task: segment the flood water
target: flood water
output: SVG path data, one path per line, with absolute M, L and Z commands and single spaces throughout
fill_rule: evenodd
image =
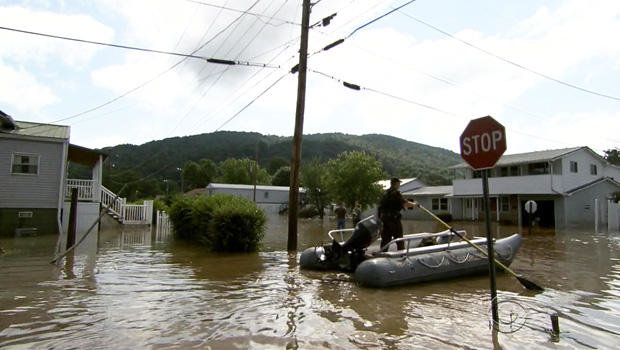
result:
M 534 230 L 530 236 L 524 228 L 524 243 L 510 268 L 546 288 L 541 294 L 527 291 L 510 274 L 498 273 L 497 283 L 501 331 L 493 333 L 489 327 L 490 313 L 489 279 L 483 276 L 383 289 L 359 288 L 346 273 L 299 271 L 298 255 L 286 253 L 287 233 L 286 216 L 272 215 L 269 219 L 262 251 L 254 254 L 210 254 L 195 246 L 175 240 L 170 233 L 131 228 L 107 229 L 88 237 L 71 258 L 63 259 L 58 265 L 50 264 L 56 244 L 56 236 L 0 238 L 0 245 L 6 252 L 0 256 L 0 348 L 13 349 L 249 349 L 491 349 L 588 348 L 615 349 L 620 348 L 620 237 L 619 233 L 599 234 L 582 230 L 552 231 Z M 300 220 L 298 251 L 327 240 L 327 231 L 335 227 L 335 221 Z M 433 221 L 404 221 L 406 233 L 441 231 Z M 454 221 L 453 227 L 484 236 L 484 226 Z M 492 225 L 495 236 L 504 236 L 520 231 L 518 227 Z M 552 335 L 550 314 L 559 314 L 560 336 Z

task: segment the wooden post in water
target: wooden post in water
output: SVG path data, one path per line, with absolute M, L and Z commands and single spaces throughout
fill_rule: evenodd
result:
M 303 124 L 305 104 L 306 78 L 307 64 L 308 36 L 309 26 L 310 0 L 303 0 L 300 51 L 298 77 L 298 86 L 294 138 L 291 165 L 291 170 L 289 194 L 288 223 L 288 234 L 287 251 L 297 251 L 297 221 L 299 198 L 299 176 L 301 152 L 301 147 L 303 131 Z
M 71 195 L 71 199 L 69 219 L 68 225 L 67 236 L 67 242 L 66 249 L 67 249 L 75 244 L 76 238 L 77 213 L 78 195 L 78 188 L 72 188 Z

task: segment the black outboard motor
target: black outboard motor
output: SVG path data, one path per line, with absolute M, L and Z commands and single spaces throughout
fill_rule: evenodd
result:
M 332 259 L 337 260 L 340 268 L 346 271 L 354 271 L 357 266 L 365 259 L 364 253 L 366 248 L 374 241 L 378 238 L 381 226 L 381 221 L 371 217 L 358 223 L 351 237 L 341 245 L 340 243 L 335 240 L 332 242 L 331 251 L 333 255 Z
M 354 271 L 359 264 L 365 259 L 364 253 L 366 248 L 374 241 L 378 238 L 382 222 L 374 217 L 369 217 L 359 222 L 356 226 L 350 238 L 341 244 L 334 239 L 331 244 L 308 248 L 301 253 L 300 260 L 300 268 L 312 270 L 333 270 Z

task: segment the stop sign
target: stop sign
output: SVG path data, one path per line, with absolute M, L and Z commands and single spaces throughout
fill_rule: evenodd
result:
M 474 170 L 492 168 L 501 156 L 506 151 L 506 138 L 504 126 L 491 117 L 487 116 L 480 118 L 471 120 L 460 137 L 460 142 L 461 156 Z

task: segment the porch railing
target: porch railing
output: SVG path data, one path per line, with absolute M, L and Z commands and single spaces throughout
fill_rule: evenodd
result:
M 78 191 L 78 201 L 93 201 L 97 200 L 95 187 L 96 183 L 94 180 L 74 179 L 66 179 L 65 190 L 65 198 L 71 198 L 71 193 L 73 188 L 76 188 Z

